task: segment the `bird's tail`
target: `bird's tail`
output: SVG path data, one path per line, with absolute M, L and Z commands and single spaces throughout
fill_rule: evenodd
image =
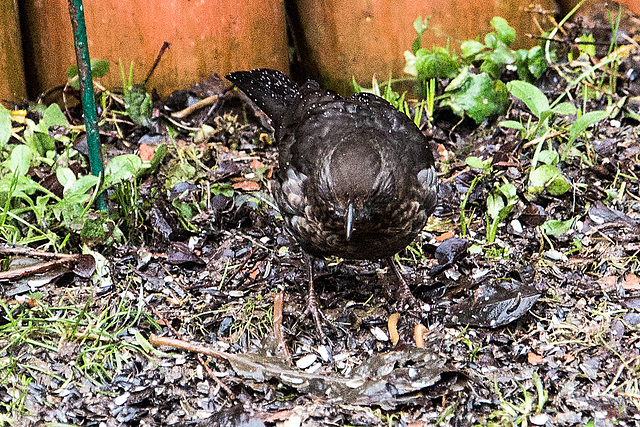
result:
M 291 79 L 281 72 L 270 69 L 256 69 L 249 71 L 239 71 L 228 74 L 226 78 L 233 83 L 260 107 L 272 120 L 276 127 L 280 124 L 287 105 L 291 102 L 298 92 L 298 85 Z

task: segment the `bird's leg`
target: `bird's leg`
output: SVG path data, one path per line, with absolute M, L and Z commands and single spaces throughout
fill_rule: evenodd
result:
M 403 308 L 407 304 L 412 308 L 420 310 L 423 304 L 415 297 L 411 291 L 407 282 L 403 276 L 400 270 L 393 257 L 384 258 L 396 277 L 398 282 L 397 291 L 397 298 Z
M 319 308 L 314 287 L 313 277 L 314 269 L 314 260 L 312 255 L 305 254 L 305 261 L 307 265 L 308 281 L 308 286 L 307 303 L 305 311 L 301 317 L 304 317 L 310 314 L 315 322 L 315 326 L 319 336 L 324 343 L 326 339 L 321 327 L 324 316 Z

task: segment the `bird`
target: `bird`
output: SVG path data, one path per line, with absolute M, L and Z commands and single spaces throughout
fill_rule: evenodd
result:
M 304 251 L 308 278 L 307 302 L 304 316 L 311 315 L 318 333 L 323 339 L 322 322 L 324 316 L 319 308 L 314 287 L 314 258 L 333 256 L 350 260 L 386 260 L 398 280 L 397 300 L 415 306 L 420 306 L 394 260 L 394 256 L 414 241 L 435 209 L 438 191 L 438 179 L 433 155 L 429 147 L 429 140 L 408 116 L 379 96 L 363 92 L 344 98 L 332 90 L 322 89 L 316 81 L 310 80 L 300 86 L 281 71 L 263 68 L 233 72 L 225 76 L 271 119 L 279 156 L 273 193 L 285 227 Z

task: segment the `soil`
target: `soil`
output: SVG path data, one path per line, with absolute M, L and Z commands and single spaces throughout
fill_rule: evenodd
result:
M 600 110 L 627 95 L 626 111 L 589 129 L 575 144 L 579 155 L 567 157 L 559 166 L 573 188 L 563 195 L 529 194 L 527 179 L 536 146 L 517 130 L 500 127 L 497 120 L 478 125 L 437 109 L 433 128 L 424 127 L 436 156 L 440 180 L 439 207 L 416 242 L 398 256 L 415 296 L 425 303 L 420 313 L 400 307 L 394 297 L 395 277 L 382 263 L 316 259 L 316 291 L 326 319 L 327 343 L 323 343 L 304 313 L 307 279 L 302 251 L 285 229 L 270 194 L 270 181 L 277 157 L 267 119 L 217 75 L 154 104 L 157 122 L 165 121 L 195 98 L 219 95 L 217 103 L 177 120 L 175 138 L 157 124 L 146 130 L 130 125 L 123 140 L 115 131 L 102 130 L 109 156 L 128 152 L 153 153 L 165 143 L 190 160 L 197 159 L 199 177 L 187 183 L 178 179 L 179 158 L 174 151 L 164 159 L 164 167 L 141 182 L 138 194 L 145 221 L 125 227 L 126 242 L 109 247 L 91 246 L 107 256 L 108 279 L 97 286 L 79 273 L 67 271 L 36 290 L 51 317 L 65 315 L 64 306 L 77 305 L 105 320 L 105 336 L 83 336 L 79 328 L 51 348 L 23 344 L 11 348 L 12 336 L 2 334 L 1 362 L 11 353 L 33 378 L 24 388 L 1 386 L 2 400 L 23 399 L 26 412 L 13 415 L 13 425 L 217 425 L 221 426 L 374 425 L 548 425 L 640 425 L 640 311 L 640 236 L 640 127 L 626 112 L 638 114 L 640 53 L 636 45 L 619 69 L 618 94 L 590 99 L 586 110 Z M 518 195 L 510 214 L 499 224 L 496 242 L 486 243 L 486 201 L 495 184 L 513 183 Z M 553 100 L 565 90 L 553 67 L 536 83 Z M 569 230 L 556 236 L 540 227 L 548 220 L 571 221 Z M 524 105 L 515 100 L 505 119 L 526 121 L 531 116 Z M 491 174 L 469 167 L 464 161 L 471 156 L 491 160 Z M 595 29 L 610 25 L 595 13 L 575 25 Z M 117 341 L 118 352 L 96 359 L 86 349 L 98 352 Z M 14 298 L 30 290 L 17 291 L 16 282 L 2 287 L 4 296 Z M 550 140 L 551 149 L 562 152 L 567 133 Z M 214 132 L 202 138 L 189 131 L 207 124 Z M 637 41 L 633 16 L 623 34 Z M 466 233 L 461 225 L 460 206 L 466 197 Z M 191 208 L 189 224 L 175 212 Z M 182 348 L 161 338 L 182 339 Z

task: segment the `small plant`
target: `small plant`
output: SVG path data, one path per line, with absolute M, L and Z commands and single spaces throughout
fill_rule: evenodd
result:
M 508 105 L 508 93 L 504 84 L 500 79 L 508 67 L 515 68 L 520 79 L 530 81 L 538 79 L 548 66 L 542 48 L 537 46 L 529 50 L 514 50 L 510 48 L 516 37 L 515 31 L 503 18 L 495 17 L 490 21 L 495 31 L 486 35 L 483 43 L 476 40 L 464 41 L 461 46 L 462 56 L 455 54 L 449 48 L 435 47 L 428 49 L 422 47 L 421 38 L 427 27 L 428 19 L 423 21 L 420 16 L 414 23 L 417 36 L 412 45 L 412 51 L 405 51 L 405 72 L 416 77 L 416 92 L 420 98 L 435 102 L 435 81 L 451 80 L 444 89 L 444 93 L 439 97 L 442 106 L 450 107 L 460 117 L 467 115 L 479 123 L 491 117 L 496 117 L 504 113 Z M 473 71 L 478 65 L 480 72 Z
M 124 103 L 126 113 L 135 124 L 146 127 L 151 126 L 152 106 L 152 101 L 150 96 L 146 89 L 146 80 L 140 84 L 133 84 L 133 62 L 131 63 L 129 71 L 128 81 L 125 80 L 124 68 L 122 62 L 119 63 L 123 87 Z
M 512 184 L 506 183 L 500 186 L 496 185 L 493 192 L 488 195 L 487 200 L 486 227 L 486 236 L 488 242 L 494 242 L 496 237 L 497 230 L 499 223 L 505 219 L 517 202 L 516 187 Z
M 483 178 L 492 174 L 492 169 L 491 164 L 493 160 L 491 157 L 483 161 L 479 157 L 470 156 L 465 160 L 466 164 L 472 168 L 477 169 L 482 171 L 482 173 L 475 176 L 471 182 L 467 191 L 460 205 L 460 213 L 461 235 L 464 236 L 467 234 L 468 226 L 471 220 L 471 218 L 467 221 L 466 214 L 466 206 L 470 196 L 473 192 L 478 184 Z
M 495 31 L 487 34 L 484 39 L 484 44 L 476 40 L 465 41 L 461 45 L 463 56 L 466 62 L 479 62 L 481 70 L 485 72 L 495 79 L 499 79 L 507 66 L 515 67 L 519 79 L 523 81 L 532 82 L 541 76 L 548 66 L 544 56 L 544 51 L 539 45 L 528 50 L 524 49 L 514 50 L 510 48 L 516 37 L 515 29 L 509 26 L 506 20 L 500 17 L 494 17 L 490 22 Z
M 541 414 L 544 406 L 548 399 L 548 391 L 544 390 L 544 386 L 538 374 L 533 372 L 533 380 L 536 391 L 535 395 L 529 392 L 522 384 L 518 384 L 522 391 L 523 396 L 517 403 L 513 403 L 506 400 L 498 388 L 497 379 L 494 383 L 494 388 L 500 399 L 500 408 L 489 415 L 491 421 L 486 425 L 493 426 L 509 426 L 518 425 L 527 426 L 530 422 L 530 417 Z
M 507 88 L 512 95 L 524 102 L 528 109 L 538 120 L 535 127 L 531 130 L 526 128 L 519 122 L 505 120 L 500 122 L 500 126 L 504 127 L 513 128 L 523 131 L 523 137 L 527 138 L 538 137 L 548 134 L 550 131 L 550 124 L 557 115 L 571 115 L 576 114 L 576 108 L 571 103 L 565 102 L 552 106 L 547 98 L 542 91 L 535 86 L 529 83 L 521 81 L 512 81 L 507 84 Z
M 445 93 L 441 97 L 441 106 L 445 106 L 450 107 L 455 114 L 463 118 L 465 114 L 473 119 L 476 123 L 480 123 L 486 119 L 504 114 L 508 106 L 509 102 L 508 92 L 504 83 L 499 80 L 494 80 L 485 72 L 478 74 L 472 73 L 469 67 L 464 67 L 458 76 L 449 83 L 445 89 Z
M 95 58 L 91 60 L 90 65 L 92 77 L 95 79 L 99 79 L 103 77 L 108 73 L 110 66 L 109 62 L 105 60 Z M 73 65 L 68 68 L 66 73 L 68 81 L 69 86 L 76 90 L 80 90 L 80 83 L 78 73 L 78 65 Z
M 500 126 L 518 129 L 523 132 L 523 138 L 537 138 L 536 149 L 532 159 L 528 187 L 528 193 L 534 195 L 546 191 L 553 196 L 559 196 L 570 190 L 571 186 L 558 167 L 559 161 L 564 161 L 571 150 L 576 139 L 585 132 L 587 128 L 608 116 L 607 111 L 594 111 L 582 115 L 570 126 L 568 138 L 561 159 L 549 141 L 549 146 L 547 150 L 542 149 L 544 141 L 549 137 L 553 130 L 554 119 L 558 116 L 567 116 L 581 113 L 569 102 L 564 102 L 552 105 L 542 91 L 530 83 L 519 81 L 512 81 L 506 85 L 513 96 L 523 101 L 527 107 L 538 120 L 532 131 L 530 122 L 526 128 L 522 123 L 507 120 L 500 122 Z M 563 132 L 554 132 L 558 135 Z M 537 163 L 543 163 L 540 167 Z

